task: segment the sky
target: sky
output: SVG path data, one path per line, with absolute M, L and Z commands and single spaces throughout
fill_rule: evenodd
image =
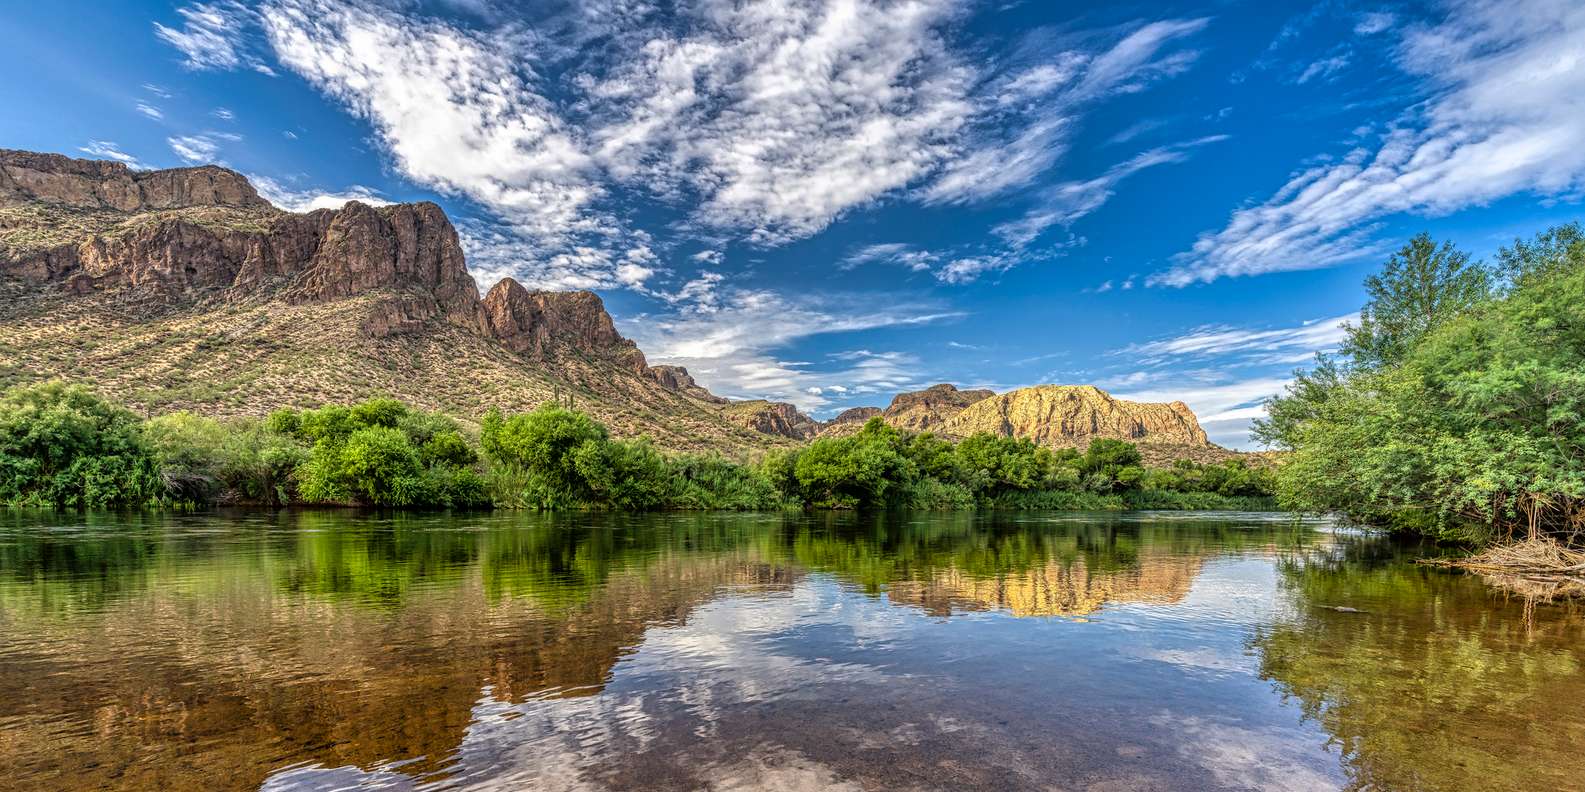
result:
M 1096 384 L 1125 399 L 1187 402 L 1217 443 L 1245 449 L 1261 404 L 1319 352 L 1334 348 L 1364 299 L 1361 281 L 1410 236 L 1424 230 L 1483 259 L 1514 239 L 1580 217 L 1585 188 L 1585 3 L 1572 0 L 1094 2 L 926 0 L 264 0 L 63 2 L 11 4 L 0 18 L 0 146 L 120 160 L 140 169 L 216 162 L 244 173 L 277 206 L 302 211 L 345 203 L 435 200 L 453 217 L 481 292 L 508 275 L 535 289 L 593 289 L 653 363 L 681 364 L 719 395 L 791 401 L 819 419 L 941 381 L 1002 391 L 1041 383 Z

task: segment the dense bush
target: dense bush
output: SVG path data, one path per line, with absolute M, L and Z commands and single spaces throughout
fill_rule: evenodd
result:
M 462 507 L 487 504 L 485 481 L 473 468 L 478 458 L 454 421 L 446 416 L 413 410 L 395 400 L 377 399 L 351 406 L 329 406 L 301 412 L 279 411 L 268 419 L 267 426 L 286 433 L 312 448 L 294 473 L 299 501 L 307 503 L 354 503 L 366 505 L 409 507 Z
M 280 504 L 292 502 L 292 474 L 308 457 L 308 451 L 289 434 L 274 431 L 264 422 L 243 419 L 224 421 L 184 412 L 155 417 L 145 424 L 145 433 L 157 459 L 166 500 L 193 505 L 221 502 Z
M 164 493 L 155 456 L 145 437 L 141 420 L 128 410 L 109 403 L 77 385 L 50 382 L 42 384 L 12 387 L 0 395 L 0 502 L 13 505 L 95 508 L 140 505 L 159 499 Z
M 1479 539 L 1496 534 L 1538 536 L 1549 533 L 1577 540 L 1585 523 L 1585 235 L 1574 225 L 1555 229 L 1501 251 L 1497 267 L 1489 270 L 1422 236 L 1405 247 L 1367 284 L 1371 299 L 1338 358 L 1326 359 L 1271 404 L 1270 419 L 1257 427 L 1261 438 L 1293 451 L 1279 476 L 1279 496 L 1288 507 L 1309 511 L 1342 512 L 1360 520 L 1450 538 Z
M 497 505 L 510 508 L 552 509 L 582 507 L 640 510 L 668 508 L 703 509 L 770 509 L 784 502 L 770 478 L 760 471 L 716 457 L 693 455 L 665 457 L 646 440 L 613 440 L 605 428 L 586 415 L 553 404 L 509 419 L 492 410 L 481 423 L 481 444 L 490 465 L 486 474 L 490 496 Z

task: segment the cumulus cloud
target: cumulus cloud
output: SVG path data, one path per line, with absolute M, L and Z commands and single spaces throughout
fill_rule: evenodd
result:
M 599 227 L 585 212 L 602 189 L 589 177 L 593 164 L 573 133 L 539 92 L 521 51 L 532 45 L 510 31 L 478 33 L 434 21 L 403 17 L 381 7 L 322 0 L 289 0 L 264 6 L 262 23 L 279 61 L 371 123 L 401 172 L 414 180 L 469 197 L 493 209 L 541 247 L 568 247 L 577 234 Z
M 206 2 L 183 7 L 181 29 L 158 25 L 157 35 L 186 54 L 191 68 L 242 68 L 261 63 L 248 46 L 261 36 L 277 61 L 371 124 L 396 170 L 416 182 L 471 199 L 495 216 L 490 231 L 475 235 L 476 245 L 504 263 L 507 250 L 535 263 L 558 257 L 561 281 L 638 283 L 641 264 L 623 267 L 622 239 L 631 232 L 627 200 L 644 195 L 684 212 L 683 232 L 776 246 L 817 233 L 846 213 L 930 184 L 918 197 L 934 202 L 976 199 L 1004 191 L 1053 166 L 1079 104 L 1133 90 L 1188 67 L 1193 52 L 1168 52 L 1168 43 L 1203 27 L 1204 20 L 1145 23 L 1093 51 L 1067 51 L 1015 68 L 973 63 L 948 39 L 953 26 L 968 13 L 964 0 L 778 0 L 754 3 L 704 2 L 668 7 L 627 0 L 583 4 L 532 23 L 502 23 L 482 5 L 474 25 L 421 15 L 410 5 L 369 0 L 265 0 L 255 12 L 235 2 Z M 1011 118 L 1011 138 L 990 134 Z
M 1408 29 L 1398 56 L 1402 68 L 1422 79 L 1425 100 L 1411 108 L 1376 146 L 1356 148 L 1339 161 L 1303 169 L 1266 202 L 1236 211 L 1224 229 L 1205 234 L 1166 271 L 1151 276 L 1152 285 L 1181 286 L 1228 277 L 1327 267 L 1380 253 L 1383 246 L 1374 236 L 1384 219 L 1404 213 L 1437 216 L 1519 194 L 1544 196 L 1577 195 L 1585 186 L 1585 5 L 1567 0 L 1449 0 L 1444 22 Z
M 177 13 L 182 19 L 180 28 L 154 23 L 156 36 L 187 56 L 183 66 L 195 70 L 224 70 L 248 68 L 273 77 L 274 71 L 252 52 L 247 37 L 250 28 L 256 24 L 255 13 L 237 0 L 222 0 L 218 2 L 200 2 L 178 9 Z

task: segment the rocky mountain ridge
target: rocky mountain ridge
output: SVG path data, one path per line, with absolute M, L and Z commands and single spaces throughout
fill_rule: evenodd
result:
M 467 417 L 493 405 L 526 410 L 553 395 L 569 397 L 615 426 L 677 437 L 679 447 L 764 445 L 765 439 L 722 414 L 722 402 L 678 367 L 650 368 L 635 344 L 618 333 L 600 298 L 591 292 L 534 292 L 507 278 L 481 299 L 453 226 L 439 206 L 426 202 L 375 207 L 358 202 L 299 215 L 269 206 L 241 174 L 214 166 L 136 172 L 119 163 L 78 160 L 59 155 L 0 150 L 0 351 L 16 350 L 19 365 L 0 364 L 0 383 L 53 375 L 82 379 L 135 403 L 218 412 L 260 412 L 297 399 L 326 400 L 395 395 Z M 278 392 L 221 384 L 225 397 L 168 398 L 170 393 L 211 391 L 202 377 L 281 381 Z M 65 349 L 121 347 L 131 338 L 140 346 L 96 366 Z M 456 395 L 481 390 L 466 372 L 477 359 L 496 363 L 486 397 Z M 653 415 L 655 427 L 642 427 L 631 415 Z M 288 360 L 316 370 L 288 374 Z M 419 359 L 449 354 L 439 365 Z M 229 348 L 245 336 L 249 350 Z M 316 368 L 307 361 L 338 361 Z

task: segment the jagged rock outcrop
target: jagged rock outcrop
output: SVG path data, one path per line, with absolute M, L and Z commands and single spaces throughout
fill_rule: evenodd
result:
M 655 365 L 648 368 L 649 375 L 665 388 L 669 390 L 691 396 L 701 400 L 725 405 L 729 400 L 712 393 L 696 382 L 685 367 L 672 365 Z
M 993 391 L 986 389 L 959 390 L 954 385 L 942 383 L 923 390 L 898 394 L 883 413 L 888 423 L 899 428 L 914 431 L 939 430 L 964 409 L 978 402 L 995 396 Z
M 789 403 L 760 400 L 730 402 L 722 412 L 727 418 L 737 424 L 763 433 L 795 439 L 806 439 L 814 436 L 821 425 L 798 410 L 796 406 Z
M 944 432 L 959 437 L 985 432 L 997 435 L 1028 438 L 1039 444 L 1051 447 L 1086 447 L 1091 439 L 1101 437 L 1165 445 L 1205 447 L 1211 444 L 1194 414 L 1182 401 L 1165 404 L 1122 401 L 1093 386 L 1045 385 L 1020 389 L 979 401 L 965 408 L 945 423 Z
M 558 345 L 614 362 L 636 373 L 651 376 L 643 354 L 633 342 L 618 333 L 600 298 L 589 291 L 561 292 L 529 291 L 512 278 L 504 278 L 489 291 L 483 303 L 490 330 L 494 337 L 509 349 L 520 354 L 542 359 L 550 356 Z
M 56 154 L 0 149 L 0 200 L 31 200 L 82 208 L 135 212 L 201 206 L 227 206 L 241 208 L 267 208 L 271 207 L 241 174 L 216 166 L 207 166 L 136 172 L 121 162 L 75 159 Z
M 205 300 L 280 297 L 294 303 L 326 303 L 377 291 L 388 296 L 375 304 L 367 329 L 377 335 L 404 331 L 437 317 L 482 334 L 488 330 L 475 282 L 467 270 L 457 234 L 440 207 L 428 202 L 378 207 L 352 202 L 337 210 L 319 210 L 303 215 L 283 214 L 262 230 L 162 217 L 109 234 L 97 234 L 74 244 L 59 245 L 21 257 L 3 268 L 7 273 L 32 281 L 60 281 L 69 293 L 84 294 L 97 290 L 131 290 L 140 300 L 173 306 Z
M 829 421 L 826 425 L 843 424 L 857 424 L 862 425 L 872 418 L 881 415 L 883 411 L 879 408 L 873 407 L 856 407 L 845 410 Z

